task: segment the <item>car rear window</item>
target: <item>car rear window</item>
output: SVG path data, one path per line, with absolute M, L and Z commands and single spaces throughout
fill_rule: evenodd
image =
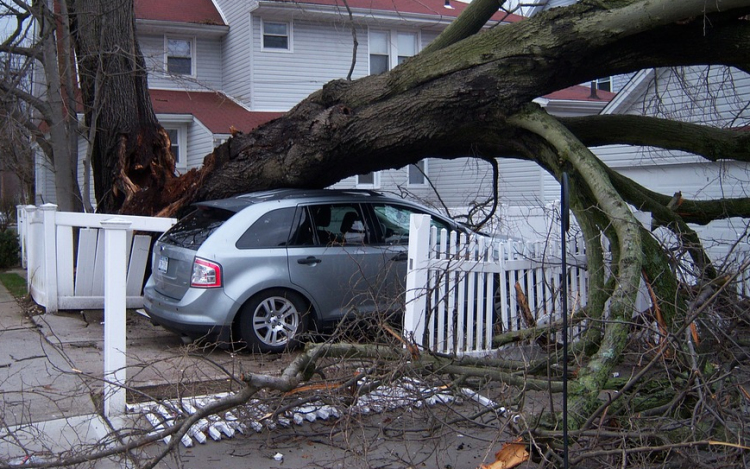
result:
M 183 218 L 169 230 L 160 238 L 160 242 L 193 250 L 197 250 L 213 232 L 235 214 L 231 211 L 210 207 L 201 207 Z

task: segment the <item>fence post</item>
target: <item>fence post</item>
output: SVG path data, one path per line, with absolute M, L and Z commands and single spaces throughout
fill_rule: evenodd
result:
M 17 233 L 18 235 L 20 251 L 20 263 L 22 268 L 25 269 L 27 264 L 26 263 L 26 250 L 25 241 L 26 219 L 25 205 L 17 205 L 16 208 Z
M 32 283 L 36 268 L 36 257 L 34 253 L 40 248 L 34 243 L 34 228 L 31 223 L 34 217 L 34 213 L 37 211 L 37 207 L 33 205 L 28 205 L 24 207 L 25 215 L 25 224 L 26 226 L 24 232 L 25 239 L 24 243 L 26 251 L 26 266 L 25 266 L 27 273 L 27 288 L 28 292 L 32 292 Z
M 429 250 L 429 235 L 431 218 L 429 215 L 413 214 L 410 218 L 410 229 L 406 286 L 405 297 L 404 334 L 407 338 L 411 337 L 417 344 L 428 346 L 423 341 L 426 323 L 427 305 L 427 286 L 428 274 L 427 270 Z
M 103 404 L 104 416 L 109 417 L 124 414 L 126 409 L 126 392 L 125 388 L 126 374 L 126 288 L 124 280 L 127 273 L 126 234 L 132 222 L 119 218 L 113 218 L 100 222 L 104 230 L 105 240 L 104 332 L 104 393 Z
M 45 296 L 46 300 L 45 309 L 46 313 L 55 313 L 58 311 L 57 266 L 56 225 L 55 219 L 56 215 L 57 205 L 53 204 L 43 204 L 39 208 L 42 212 L 43 223 L 44 257 L 42 261 L 43 269 Z

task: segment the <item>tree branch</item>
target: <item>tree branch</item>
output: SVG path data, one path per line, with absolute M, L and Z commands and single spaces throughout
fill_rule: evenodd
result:
M 590 147 L 614 144 L 621 144 L 657 147 L 672 150 L 679 150 L 699 155 L 710 161 L 730 160 L 750 162 L 750 132 L 720 129 L 702 125 L 652 117 L 632 115 L 598 115 L 593 116 L 570 118 L 560 118 L 561 122 L 585 144 Z

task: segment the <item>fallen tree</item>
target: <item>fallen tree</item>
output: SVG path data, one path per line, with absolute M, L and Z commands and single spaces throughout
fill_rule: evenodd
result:
M 158 178 L 165 191 L 131 185 L 121 212 L 178 215 L 194 201 L 226 197 L 242 192 L 279 187 L 326 187 L 348 176 L 415 163 L 425 157 L 454 158 L 474 155 L 480 158 L 518 157 L 536 162 L 559 181 L 564 171 L 571 176 L 572 208 L 586 239 L 591 288 L 586 313 L 590 326 L 576 358 L 578 366 L 570 398 L 572 433 L 582 448 L 597 438 L 625 442 L 619 447 L 585 453 L 587 458 L 625 458 L 648 452 L 660 462 L 665 451 L 720 445 L 740 452 L 725 457 L 743 458 L 745 418 L 734 413 L 722 414 L 716 396 L 742 400 L 750 397 L 728 368 L 711 364 L 712 357 L 699 350 L 690 328 L 711 302 L 696 303 L 691 300 L 709 291 L 718 298 L 729 283 L 715 269 L 686 223 L 750 215 L 750 200 L 682 201 L 679 212 L 669 208 L 670 195 L 650 192 L 606 167 L 587 146 L 611 143 L 633 143 L 689 151 L 713 161 L 719 158 L 746 161 L 750 144 L 746 133 L 648 118 L 614 116 L 618 131 L 608 131 L 608 115 L 579 120 L 555 119 L 530 102 L 538 96 L 602 76 L 673 65 L 728 65 L 750 73 L 750 0 L 723 0 L 718 2 L 621 0 L 586 2 L 549 11 L 512 25 L 479 31 L 497 6 L 495 0 L 476 0 L 457 23 L 467 23 L 389 73 L 353 81 L 339 80 L 330 83 L 278 119 L 243 135 L 239 133 L 208 156 L 203 167 L 174 179 L 170 165 L 139 163 L 138 168 L 162 168 L 165 172 Z M 529 389 L 559 390 L 549 360 L 504 371 L 467 360 L 456 363 L 454 357 L 437 357 L 410 347 L 403 352 L 387 347 L 323 344 L 307 350 L 279 377 L 245 374 L 245 389 L 223 405 L 232 406 L 266 388 L 288 393 L 314 377 L 319 362 L 327 357 L 366 359 L 398 364 L 399 373 L 445 375 L 464 380 L 500 381 Z M 633 306 L 643 272 L 655 294 L 652 308 L 660 311 L 658 348 L 647 365 L 623 383 L 610 380 L 632 337 Z M 702 276 L 692 292 L 685 291 L 663 248 L 634 218 L 627 204 L 643 207 L 685 240 Z M 537 455 L 555 462 L 560 448 L 559 414 L 551 411 L 519 432 Z M 612 276 L 605 281 L 601 236 L 609 240 Z M 680 389 L 672 395 L 647 388 L 645 377 Z M 670 416 L 680 424 L 666 428 L 647 418 L 653 415 Z M 695 416 L 686 425 L 685 405 L 714 417 Z M 614 385 L 620 397 L 602 402 L 601 394 Z M 733 321 L 744 324 L 748 319 L 731 307 Z M 164 433 L 187 431 L 190 419 Z M 667 369 L 665 376 L 648 375 L 659 365 Z M 748 351 L 734 348 L 732 365 Z M 545 370 L 545 381 L 532 376 L 531 370 Z

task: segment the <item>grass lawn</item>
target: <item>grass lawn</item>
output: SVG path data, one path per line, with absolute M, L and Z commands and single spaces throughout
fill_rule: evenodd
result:
M 16 273 L 8 272 L 0 272 L 0 281 L 15 298 L 23 298 L 28 292 L 27 290 L 26 279 Z

